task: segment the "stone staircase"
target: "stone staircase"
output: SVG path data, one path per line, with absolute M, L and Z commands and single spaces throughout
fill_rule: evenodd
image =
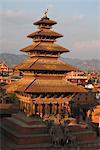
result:
M 18 113 L 18 114 L 11 116 L 13 117 L 4 118 L 2 119 L 2 123 L 0 126 L 1 132 L 0 130 L 1 136 L 0 135 L 1 141 L 1 149 L 4 150 L 56 150 L 54 149 L 61 150 L 99 150 L 100 148 L 100 138 L 96 136 L 96 132 L 88 128 L 84 125 L 70 125 L 68 126 L 70 134 L 76 137 L 75 145 L 64 145 L 64 147 L 58 146 L 59 147 L 54 147 L 51 143 L 51 138 L 50 136 L 47 128 L 43 121 L 39 118 L 34 116 L 35 117 L 27 117 L 22 113 Z
M 47 127 L 45 125 L 40 118 L 32 117 L 26 117 L 24 114 L 20 113 L 16 115 L 11 116 L 13 117 L 4 118 L 2 121 L 1 128 L 2 150 L 6 150 L 7 147 L 8 149 L 13 150 L 25 150 L 23 149 L 30 150 L 45 149 L 53 149 L 53 147 L 51 143 L 51 139 L 49 135 Z
M 100 148 L 100 139 L 98 136 L 97 138 L 96 132 L 92 130 L 89 128 L 85 127 L 85 125 L 72 125 L 68 127 L 71 135 L 72 135 L 76 137 L 76 140 L 75 147 L 73 145 L 72 148 L 74 147 L 75 149 L 76 146 L 76 149 L 81 150 L 99 150 Z

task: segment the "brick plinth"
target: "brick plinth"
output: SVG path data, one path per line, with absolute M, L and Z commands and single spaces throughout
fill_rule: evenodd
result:
M 33 118 L 28 118 L 22 114 L 21 116 L 21 113 L 19 118 L 19 114 L 15 115 L 12 115 L 14 116 L 3 119 L 1 127 L 2 131 L 2 133 L 5 137 L 11 141 L 12 142 L 7 142 L 7 146 L 8 145 L 11 143 L 10 147 L 15 144 L 16 146 L 20 147 L 22 146 L 24 150 L 24 147 L 27 147 L 28 150 L 28 144 L 30 147 L 30 145 L 34 147 L 34 145 L 42 144 L 46 144 L 49 149 L 49 145 L 51 148 L 51 138 L 48 131 L 46 126 L 42 121 L 40 118 L 36 118 L 32 117 Z M 25 121 L 26 119 L 26 123 Z M 34 123 L 35 121 L 35 125 Z
M 76 137 L 76 141 L 80 142 L 81 141 L 92 141 L 96 140 L 96 132 L 92 130 L 90 130 L 90 129 L 85 126 L 87 125 L 70 125 L 72 126 L 68 126 L 69 132 Z

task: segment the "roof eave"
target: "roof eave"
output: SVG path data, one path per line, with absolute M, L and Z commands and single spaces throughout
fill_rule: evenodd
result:
M 27 34 L 27 38 L 35 38 L 33 37 L 37 36 L 37 33 L 36 35 L 29 34 L 28 36 Z M 48 36 L 58 38 L 63 37 L 63 35 L 53 36 L 55 35 L 46 35 Z M 44 36 L 46 36 L 45 34 Z M 40 35 L 39 34 L 39 36 L 40 36 Z

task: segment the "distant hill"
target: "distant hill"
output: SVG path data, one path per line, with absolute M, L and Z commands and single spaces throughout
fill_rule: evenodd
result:
M 28 57 L 26 55 L 22 55 L 12 54 L 3 53 L 1 54 L 0 55 L 0 62 L 3 62 L 10 66 L 11 66 L 15 65 L 19 63 Z
M 61 59 L 65 62 L 70 64 L 76 67 L 81 70 L 91 70 L 100 71 L 100 60 L 98 59 L 94 59 L 84 60 L 78 59 L 66 58 L 62 58 L 61 56 Z
M 100 60 L 95 59 L 85 60 L 78 59 L 66 58 L 61 57 L 60 59 L 64 61 L 66 62 L 64 63 L 68 63 L 76 67 L 81 70 L 93 70 L 100 71 Z M 10 66 L 16 65 L 17 64 L 21 62 L 25 59 L 29 57 L 27 55 L 23 55 L 11 54 L 3 53 L 1 54 L 0 55 L 0 62 L 3 62 Z

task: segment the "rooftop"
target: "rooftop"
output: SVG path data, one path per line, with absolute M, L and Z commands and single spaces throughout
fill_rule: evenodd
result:
M 67 64 L 60 60 L 51 58 L 41 58 L 43 57 L 38 58 L 34 57 L 36 58 L 31 58 L 24 61 L 16 66 L 16 69 L 25 70 L 50 70 L 55 71 L 53 70 L 58 71 L 72 71 L 77 70 L 76 68 L 68 64 Z
M 53 20 L 51 20 L 47 17 L 44 17 L 40 19 L 40 20 L 33 23 L 35 25 L 39 25 L 44 23 L 47 24 L 52 25 L 57 24 L 57 22 Z
M 60 38 L 58 37 L 63 37 L 63 35 L 51 30 L 47 29 L 41 29 L 41 30 L 34 32 L 28 35 L 27 37 L 32 38 L 36 36 L 44 36 L 53 37 Z
M 62 52 L 60 53 L 65 52 L 69 52 L 69 49 L 63 47 L 57 44 L 53 43 L 47 43 L 43 42 L 45 43 L 41 42 L 37 42 L 39 43 L 33 43 L 30 45 L 20 50 L 20 51 L 25 52 L 38 51 L 45 51 L 58 52 Z

